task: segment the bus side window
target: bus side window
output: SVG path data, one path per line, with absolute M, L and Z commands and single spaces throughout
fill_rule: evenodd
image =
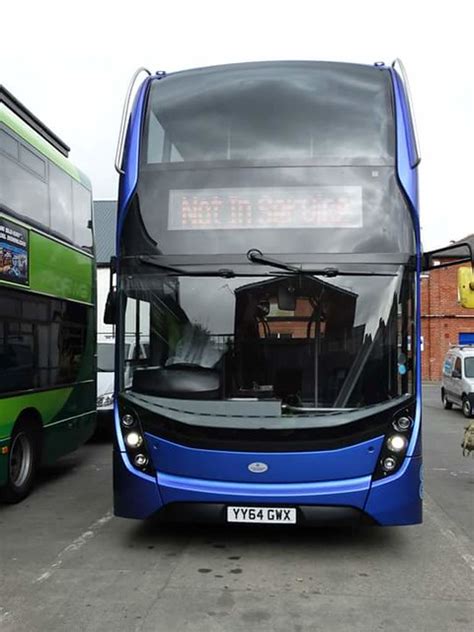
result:
M 147 163 L 161 163 L 164 159 L 164 150 L 165 134 L 162 126 L 154 113 L 149 117 L 148 138 L 149 139 L 148 148 Z
M 74 210 L 73 219 L 73 228 L 74 242 L 80 247 L 89 250 L 92 248 L 92 232 L 90 223 L 91 219 L 91 195 L 89 191 L 77 182 L 73 180 L 72 184 L 73 192 L 73 206 Z
M 0 145 L 0 201 L 8 207 L 42 224 L 47 228 L 49 224 L 49 210 L 48 187 L 46 180 L 40 176 L 37 171 L 32 171 L 30 167 L 14 158 L 10 152 L 14 152 L 13 144 L 9 140 L 15 142 L 13 138 L 5 134 L 9 138 Z M 27 162 L 28 160 L 24 152 L 23 157 Z M 3 154 L 4 147 L 9 150 Z M 33 153 L 33 158 L 38 158 Z
M 18 152 L 19 148 L 18 143 L 15 139 L 6 132 L 0 128 L 0 150 L 11 156 L 17 160 L 18 160 Z
M 72 191 L 71 178 L 63 171 L 50 162 L 49 167 L 50 190 L 51 208 L 51 228 L 72 241 L 73 237 L 73 221 L 72 198 Z

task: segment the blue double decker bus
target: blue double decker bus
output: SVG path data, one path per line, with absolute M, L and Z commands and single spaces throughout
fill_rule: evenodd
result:
M 419 294 L 421 259 L 417 182 L 418 151 L 403 67 L 322 62 L 262 62 L 219 66 L 172 73 L 148 74 L 137 90 L 133 105 L 125 109 L 116 165 L 120 173 L 115 289 L 110 296 L 107 319 L 117 324 L 114 471 L 115 515 L 134 518 L 162 515 L 162 519 L 307 525 L 334 522 L 367 522 L 383 525 L 417 524 L 422 521 L 421 386 Z M 124 351 L 131 334 L 147 354 L 130 358 Z

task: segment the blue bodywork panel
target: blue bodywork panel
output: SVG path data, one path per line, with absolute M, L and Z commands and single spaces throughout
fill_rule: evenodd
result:
M 131 465 L 125 452 L 116 411 L 116 426 L 118 447 L 114 452 L 114 505 L 116 515 L 141 519 L 153 515 L 165 504 L 173 502 L 188 502 L 209 503 L 216 502 L 340 505 L 362 509 L 381 525 L 414 524 L 422 521 L 421 402 L 421 365 L 420 342 L 418 334 L 416 348 L 416 374 L 417 406 L 414 428 L 404 464 L 395 475 L 371 482 L 383 439 L 379 437 L 357 445 L 330 451 L 295 453 L 257 453 L 202 450 L 181 446 L 148 434 L 146 440 L 157 475 L 156 479 L 140 472 Z M 395 71 L 389 68 L 393 81 L 397 137 L 397 172 L 400 185 L 404 191 L 412 213 L 417 245 L 417 284 L 416 309 L 417 331 L 420 332 L 420 294 L 421 248 L 418 209 L 417 169 L 412 167 L 414 154 L 407 101 L 403 84 Z M 117 252 L 120 253 L 120 242 L 126 211 L 137 185 L 141 134 L 147 94 L 152 81 L 157 81 L 160 77 L 150 77 L 144 81 L 137 93 L 128 128 L 123 165 L 125 172 L 120 179 L 117 230 Z M 270 466 L 266 473 L 254 475 L 248 469 L 248 463 L 261 460 Z
M 401 470 L 395 475 L 373 483 L 364 509 L 366 513 L 375 519 L 377 523 L 383 526 L 417 524 L 422 522 L 423 474 L 421 457 L 407 458 Z
M 238 452 L 205 450 L 186 447 L 146 434 L 147 442 L 154 467 L 161 473 L 185 477 L 255 484 L 266 483 L 300 483 L 359 478 L 373 473 L 383 441 L 383 436 L 356 445 L 334 450 L 311 452 Z M 264 464 L 269 468 L 264 472 L 254 473 L 249 470 L 248 465 L 255 462 Z
M 347 480 L 343 480 L 314 483 L 282 483 L 278 484 L 250 483 L 236 483 L 198 479 L 174 476 L 158 472 L 158 479 L 160 491 L 165 503 L 178 502 L 211 502 L 252 503 L 272 504 L 270 503 L 297 505 L 302 504 L 351 506 L 360 509 L 364 507 L 370 485 L 370 476 Z
M 394 97 L 397 143 L 397 173 L 400 184 L 406 195 L 413 221 L 416 242 L 417 258 L 416 307 L 416 327 L 418 333 L 416 337 L 416 380 L 417 408 L 414 427 L 411 441 L 407 451 L 408 456 L 416 456 L 421 455 L 421 439 L 422 379 L 421 354 L 421 287 L 420 282 L 422 249 L 419 217 L 418 182 L 417 167 L 412 167 L 416 152 L 413 143 L 413 136 L 409 114 L 407 97 L 403 83 L 395 70 L 390 69 L 394 91 Z
M 133 469 L 125 453 L 114 450 L 113 459 L 114 515 L 129 518 L 144 519 L 153 515 L 162 507 L 162 502 L 156 481 L 154 478 L 142 475 L 141 473 Z

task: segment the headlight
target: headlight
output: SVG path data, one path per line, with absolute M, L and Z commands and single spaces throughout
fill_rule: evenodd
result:
M 135 465 L 141 468 L 145 467 L 148 463 L 148 458 L 143 454 L 139 453 L 134 457 L 134 461 Z
M 103 395 L 102 395 L 97 398 L 97 407 L 105 407 L 112 406 L 113 404 L 114 399 L 113 397 L 113 393 L 107 393 Z
M 410 417 L 406 416 L 402 416 L 394 420 L 392 425 L 395 429 L 396 430 L 400 432 L 404 432 L 410 429 L 412 424 L 412 421 Z
M 150 458 L 140 421 L 137 411 L 128 408 L 125 410 L 120 410 L 120 423 L 116 430 L 122 435 L 127 455 L 132 466 L 151 476 L 155 475 L 153 464 Z
M 395 459 L 392 457 L 388 457 L 383 460 L 382 466 L 384 470 L 384 471 L 389 472 L 393 471 L 396 467 L 397 463 Z
M 135 420 L 133 416 L 129 414 L 125 414 L 122 418 L 122 423 L 127 429 L 135 424 Z
M 141 446 L 143 442 L 143 438 L 142 437 L 139 433 L 135 432 L 129 432 L 129 433 L 125 435 L 125 441 L 127 445 L 131 448 L 137 448 Z
M 382 445 L 373 477 L 374 481 L 393 475 L 398 472 L 405 462 L 405 458 L 414 428 L 415 406 L 411 404 L 409 407 L 396 411 L 391 418 L 387 422 L 385 439 Z
M 391 435 L 387 440 L 387 448 L 392 452 L 398 453 L 403 451 L 407 445 L 407 438 L 402 435 Z

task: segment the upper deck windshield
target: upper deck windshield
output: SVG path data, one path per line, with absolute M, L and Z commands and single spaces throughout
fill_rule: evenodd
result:
M 243 64 L 206 68 L 178 73 L 152 83 L 148 114 L 147 145 L 144 158 L 147 164 L 187 162 L 272 160 L 305 160 L 324 165 L 391 165 L 394 161 L 394 134 L 391 85 L 389 72 L 371 67 L 336 63 L 288 62 Z
M 153 250 L 155 254 L 181 254 L 214 255 L 245 253 L 251 246 L 272 253 L 353 253 L 412 253 L 414 248 L 411 219 L 395 176 L 395 131 L 390 73 L 387 69 L 339 63 L 282 62 L 243 64 L 200 69 L 178 73 L 151 82 L 142 146 L 137 209 L 141 219 L 136 225 L 134 240 L 124 245 L 127 254 Z

